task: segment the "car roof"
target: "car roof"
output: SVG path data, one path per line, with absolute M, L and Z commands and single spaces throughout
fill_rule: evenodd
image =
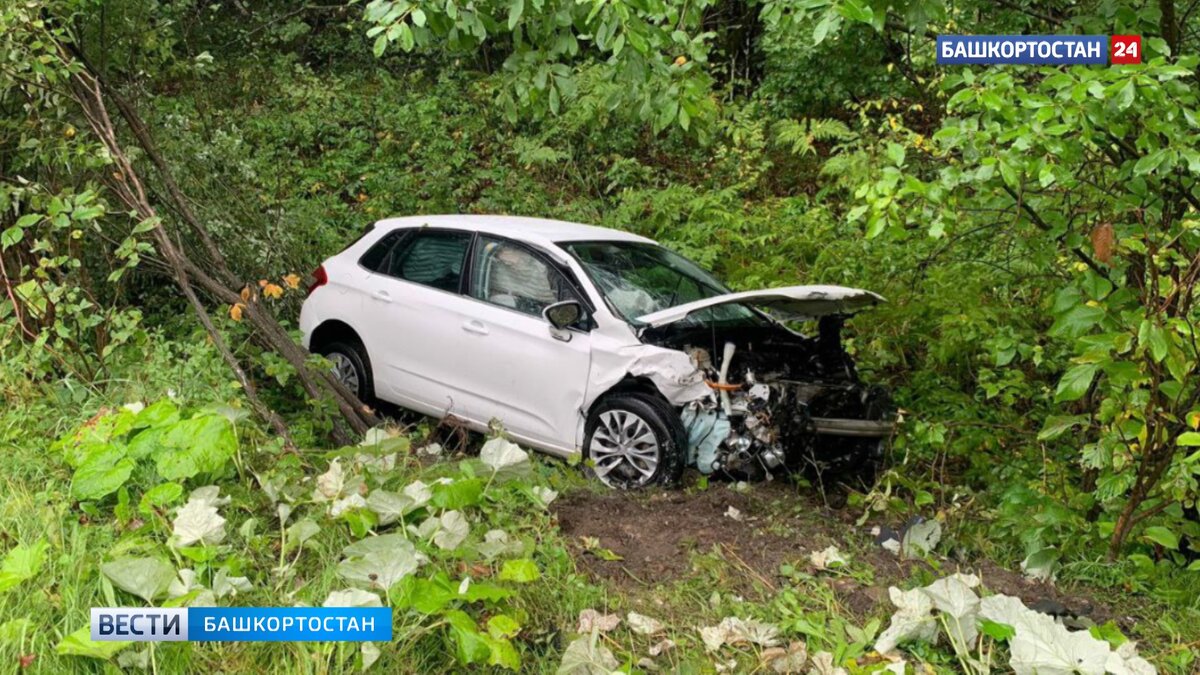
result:
M 421 215 L 382 219 L 375 224 L 375 228 L 418 227 L 423 226 L 484 232 L 504 236 L 545 246 L 562 242 L 581 241 L 623 241 L 653 243 L 649 238 L 614 229 L 565 221 L 519 216 L 497 215 L 447 215 Z

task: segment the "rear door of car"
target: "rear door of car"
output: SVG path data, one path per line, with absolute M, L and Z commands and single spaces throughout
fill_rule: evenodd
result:
M 387 254 L 365 283 L 365 328 L 362 332 L 374 371 L 377 395 L 386 400 L 433 415 L 452 414 L 473 418 L 466 401 L 472 385 L 455 352 L 463 338 L 463 312 L 473 303 L 462 295 L 463 273 L 474 232 L 454 229 L 419 228 L 409 231 Z

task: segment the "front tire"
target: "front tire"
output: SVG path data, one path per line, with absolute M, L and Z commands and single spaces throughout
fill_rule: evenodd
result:
M 625 392 L 607 395 L 593 409 L 589 415 L 585 430 L 584 452 L 591 470 L 602 483 L 615 489 L 638 489 L 654 485 L 674 485 L 680 480 L 684 468 L 686 449 L 686 433 L 676 412 L 661 398 L 641 392 Z
M 373 377 L 365 350 L 360 343 L 339 340 L 320 345 L 316 351 L 332 363 L 334 377 L 365 403 L 373 402 L 374 396 Z

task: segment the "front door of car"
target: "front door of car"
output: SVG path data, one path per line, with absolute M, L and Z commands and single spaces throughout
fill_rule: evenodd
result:
M 474 418 L 463 392 L 471 390 L 470 375 L 461 369 L 452 345 L 460 339 L 463 311 L 476 303 L 461 294 L 462 274 L 473 233 L 464 231 L 421 229 L 409 234 L 393 248 L 367 281 L 363 338 L 372 362 L 377 395 L 386 400 L 433 415 L 452 414 Z
M 591 336 L 586 330 L 554 329 L 541 314 L 545 307 L 564 300 L 583 300 L 575 283 L 540 253 L 522 244 L 480 234 L 473 249 L 468 294 L 473 299 L 471 311 L 463 327 L 471 345 L 459 355 L 461 365 L 469 369 L 477 388 L 471 404 L 487 419 L 499 419 L 513 435 L 568 452 L 575 450 L 576 432 L 590 365 Z

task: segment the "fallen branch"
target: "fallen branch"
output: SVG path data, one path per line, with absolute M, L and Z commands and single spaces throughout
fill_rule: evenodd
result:
M 336 442 L 347 444 L 378 422 L 374 412 L 335 379 L 330 372 L 309 367 L 307 351 L 295 342 L 273 314 L 260 300 L 252 285 L 242 283 L 228 266 L 218 246 L 204 225 L 196 216 L 172 175 L 168 165 L 157 149 L 147 128 L 132 105 L 101 78 L 78 52 L 60 43 L 60 56 L 74 68 L 69 84 L 71 93 L 83 112 L 89 126 L 110 153 L 115 169 L 105 180 L 121 202 L 141 220 L 153 224 L 150 230 L 156 248 L 223 359 L 234 373 L 255 413 L 272 426 L 290 448 L 295 446 L 283 419 L 262 401 L 253 382 L 214 325 L 207 309 L 197 293 L 198 289 L 221 304 L 243 304 L 246 321 L 254 330 L 255 338 L 267 348 L 279 354 L 292 366 L 303 389 L 313 401 L 331 398 L 336 404 L 343 420 L 335 422 L 333 433 Z M 113 101 L 136 141 L 152 162 L 175 210 L 199 239 L 208 259 L 202 266 L 190 256 L 182 239 L 173 238 L 147 196 L 144 184 L 122 147 L 108 111 L 105 98 Z

